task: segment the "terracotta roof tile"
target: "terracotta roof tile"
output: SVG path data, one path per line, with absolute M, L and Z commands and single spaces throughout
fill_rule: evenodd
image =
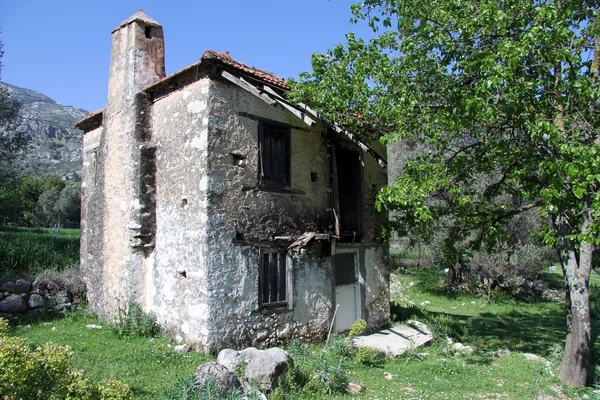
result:
M 200 60 L 210 59 L 217 60 L 222 63 L 244 72 L 248 74 L 284 89 L 289 90 L 290 87 L 286 83 L 285 79 L 277 76 L 272 73 L 242 63 L 231 58 L 228 52 L 222 53 L 212 50 L 206 50 Z

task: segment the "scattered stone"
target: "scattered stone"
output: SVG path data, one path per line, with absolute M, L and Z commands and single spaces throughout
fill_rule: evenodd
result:
M 89 324 L 85 327 L 88 329 L 103 329 L 103 327 L 99 325 L 91 324 Z
M 6 296 L 7 294 L 8 293 L 13 293 L 14 291 L 15 283 L 11 281 L 10 281 L 3 283 L 0 287 L 0 291 L 4 292 Z
M 209 362 L 198 366 L 195 375 L 195 385 L 201 389 L 208 381 L 214 381 L 218 390 L 225 392 L 225 391 L 229 392 L 238 389 L 242 386 L 236 375 L 225 367 L 215 362 Z
M 536 361 L 545 362 L 546 360 L 542 357 L 535 354 L 529 353 L 522 353 L 522 354 L 527 360 L 532 361 Z
M 420 306 L 423 307 L 430 304 L 430 302 L 428 301 L 422 301 L 424 302 L 420 303 Z
M 492 352 L 488 352 L 485 354 L 492 356 L 499 357 L 512 354 L 511 353 L 511 351 L 507 348 Z
M 384 375 L 385 379 L 390 380 L 394 379 L 393 378 L 393 375 L 392 374 L 388 372 L 384 372 Z
M 361 385 L 355 382 L 349 382 L 346 387 L 345 391 L 347 392 L 345 393 L 357 394 L 361 393 L 364 389 Z
M 421 283 L 420 281 L 414 281 L 412 282 L 411 282 L 407 285 L 410 287 L 412 287 Z
M 43 297 L 38 294 L 33 294 L 29 297 L 28 302 L 28 307 L 31 308 L 38 308 L 43 306 L 44 305 L 44 301 Z
M 53 332 L 57 330 L 57 328 L 56 327 L 52 327 L 52 329 L 51 329 Z
M 31 289 L 32 291 L 37 293 L 40 288 L 41 284 L 41 281 L 37 278 L 32 282 Z
M 27 308 L 27 302 L 19 295 L 12 294 L 0 301 L 0 313 L 15 314 L 24 312 Z
M 190 351 L 190 345 L 186 344 L 181 344 L 183 345 L 178 345 L 174 347 L 174 351 L 180 353 L 186 353 Z
M 473 352 L 473 348 L 470 346 L 465 345 L 461 343 L 457 342 L 452 345 L 452 348 L 456 351 L 460 352 L 469 353 Z
M 244 359 L 249 361 L 245 370 L 244 378 L 250 382 L 256 381 L 260 390 L 270 391 L 278 386 L 281 380 L 285 380 L 285 376 L 290 358 L 287 352 L 279 348 L 276 347 L 265 350 L 257 350 L 253 348 L 246 349 L 241 352 Z
M 29 324 L 25 326 L 26 329 L 30 329 L 31 328 L 31 324 L 30 326 Z
M 31 286 L 31 282 L 27 280 L 23 279 L 19 279 L 15 282 L 13 290 L 15 294 L 26 293 L 30 291 Z
M 244 362 L 244 358 L 240 352 L 230 349 L 224 349 L 220 351 L 217 357 L 217 363 L 224 366 L 232 372 L 236 373 L 235 372 L 238 366 L 239 365 Z
M 70 309 L 72 304 L 73 298 L 71 293 L 66 291 L 58 291 L 55 296 L 54 299 L 56 303 L 56 308 L 61 309 L 65 308 Z

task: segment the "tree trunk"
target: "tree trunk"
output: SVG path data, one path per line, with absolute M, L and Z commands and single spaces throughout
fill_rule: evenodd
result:
M 589 362 L 591 354 L 591 341 L 592 335 L 591 328 L 588 284 L 591 270 L 593 247 L 590 243 L 582 242 L 577 250 L 573 242 L 567 238 L 566 232 L 570 230 L 568 217 L 564 215 L 558 217 L 559 250 L 566 286 L 567 335 L 563 358 L 558 374 L 559 378 L 564 382 L 573 387 L 582 387 L 586 385 L 589 369 Z M 588 212 L 584 219 L 582 231 L 586 233 L 591 223 L 591 217 Z

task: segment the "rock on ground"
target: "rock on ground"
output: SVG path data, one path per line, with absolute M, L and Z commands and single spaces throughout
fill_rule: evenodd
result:
M 224 349 L 218 353 L 216 362 L 224 366 L 231 371 L 235 373 L 237 368 L 240 364 L 244 362 L 243 358 L 240 352 L 236 351 L 232 349 Z
M 225 367 L 215 362 L 209 362 L 198 366 L 195 375 L 195 383 L 198 388 L 202 388 L 210 381 L 214 381 L 218 390 L 225 392 L 229 392 L 240 388 L 241 384 L 236 375 Z
M 0 313 L 4 313 L 13 314 L 24 312 L 27 308 L 27 304 L 26 300 L 22 297 L 18 295 L 12 294 L 0 301 Z
M 30 308 L 38 308 L 43 306 L 44 305 L 44 301 L 43 297 L 38 294 L 33 294 L 29 297 L 28 302 L 29 309 Z
M 242 356 L 247 363 L 247 366 L 245 370 L 244 379 L 251 382 L 256 380 L 260 390 L 270 391 L 278 386 L 281 380 L 285 379 L 285 374 L 289 363 L 291 359 L 285 351 L 276 347 L 265 350 L 257 350 L 253 348 L 249 348 L 242 351 Z

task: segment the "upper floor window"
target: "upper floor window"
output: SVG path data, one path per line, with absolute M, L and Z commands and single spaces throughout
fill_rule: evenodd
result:
M 289 127 L 263 122 L 261 121 L 259 125 L 259 137 L 260 159 L 258 179 L 259 186 L 267 188 L 284 188 L 289 187 L 291 183 L 290 176 L 291 158 L 290 151 L 291 133 Z

